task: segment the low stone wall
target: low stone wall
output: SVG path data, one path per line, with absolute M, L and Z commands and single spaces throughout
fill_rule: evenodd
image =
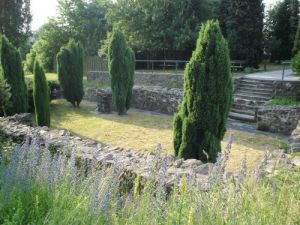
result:
M 300 119 L 296 128 L 292 133 L 290 140 L 289 139 L 291 146 L 291 150 L 295 152 L 300 152 Z
M 122 168 L 125 174 L 130 177 L 140 174 L 142 179 L 147 179 L 149 178 L 154 167 L 159 169 L 163 165 L 166 172 L 166 184 L 172 186 L 180 179 L 181 176 L 193 176 L 201 183 L 205 183 L 214 164 L 209 163 L 205 164 L 198 160 L 176 160 L 172 155 L 161 155 L 160 152 L 145 154 L 138 152 L 132 151 L 119 147 L 102 146 L 96 142 L 88 139 L 84 139 L 71 135 L 70 132 L 63 130 L 51 130 L 46 127 L 35 127 L 29 126 L 30 122 L 31 114 L 25 114 L 12 117 L 2 118 L 0 116 L 0 131 L 6 135 L 20 141 L 24 141 L 28 137 L 34 138 L 37 134 L 40 138 L 41 143 L 47 142 L 48 145 L 54 148 L 59 152 L 63 154 L 69 154 L 70 148 L 75 147 L 75 153 L 78 160 L 89 165 L 91 160 L 96 160 L 99 164 L 104 162 L 108 165 L 112 165 L 116 163 Z
M 147 73 L 135 72 L 134 81 L 135 85 L 156 86 L 160 86 L 172 88 L 183 88 L 184 77 L 183 74 L 179 74 L 159 73 Z M 109 75 L 107 71 L 89 71 L 87 75 L 87 80 L 91 82 L 98 81 L 102 84 L 109 84 Z
M 288 135 L 290 135 L 294 129 L 295 129 L 300 118 L 300 107 L 292 106 L 264 106 L 260 108 L 259 107 L 257 115 L 258 121 L 257 126 L 258 124 L 258 129 L 261 130 L 282 133 Z
M 132 107 L 145 110 L 153 111 L 161 113 L 169 114 L 171 115 L 177 112 L 178 107 L 182 100 L 183 92 L 181 89 L 177 89 L 173 88 L 172 89 L 155 86 L 134 86 L 133 90 L 132 103 Z M 99 89 L 89 89 L 85 91 L 85 95 L 84 99 L 90 101 L 97 102 L 99 103 L 100 96 L 103 91 Z M 108 88 L 105 92 L 111 92 Z
M 300 81 L 274 81 L 274 96 L 272 97 L 276 98 L 291 97 L 292 97 L 297 99 L 300 100 Z

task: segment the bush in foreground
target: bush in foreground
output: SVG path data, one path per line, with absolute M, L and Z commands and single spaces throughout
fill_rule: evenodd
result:
M 6 112 L 8 115 L 12 115 L 16 113 L 22 113 L 27 112 L 28 109 L 27 90 L 24 78 L 24 74 L 21 61 L 20 55 L 16 48 L 13 46 L 5 36 L 0 36 L 0 66 L 2 69 L 2 73 L 0 75 L 4 77 L 11 88 L 11 104 L 8 108 Z
M 202 161 L 215 161 L 219 152 L 221 151 L 221 142 L 225 133 L 227 120 L 231 105 L 232 97 L 232 80 L 230 66 L 229 49 L 226 41 L 223 37 L 220 30 L 219 23 L 214 21 L 210 21 L 202 26 L 197 43 L 196 49 L 193 53 L 192 57 L 185 70 L 184 91 L 183 101 L 180 107 L 180 111 L 175 115 L 174 122 L 174 132 L 173 139 L 175 154 L 178 158 L 191 159 L 198 159 Z
M 124 35 L 119 31 L 114 31 L 109 46 L 108 55 L 109 73 L 112 92 L 113 103 L 114 103 L 117 109 L 119 115 L 125 114 L 130 107 L 131 96 L 132 96 L 133 79 L 135 67 L 135 56 L 133 50 L 128 47 Z
M 266 153 L 256 173 L 246 170 L 246 157 L 243 161 L 237 177 L 228 178 L 225 174 L 224 169 L 226 165 L 226 155 L 219 157 L 207 182 L 196 182 L 194 175 L 177 179 L 177 184 L 173 186 L 173 191 L 169 193 L 166 187 L 166 179 L 165 174 L 167 159 L 160 163 L 155 161 L 152 165 L 160 165 L 157 170 L 153 170 L 152 178 L 141 188 L 139 175 L 135 180 L 132 189 L 121 189 L 120 176 L 124 172 L 118 163 L 109 169 L 103 161 L 103 170 L 97 172 L 96 167 L 97 149 L 95 152 L 89 172 L 76 166 L 75 149 L 69 158 L 62 155 L 53 155 L 46 146 L 40 143 L 39 138 L 26 141 L 24 145 L 16 147 L 9 164 L 3 157 L 0 166 L 0 224 L 133 224 L 224 224 L 247 224 L 260 225 L 271 224 L 275 225 L 288 224 L 298 224 L 300 216 L 300 170 L 279 173 L 276 177 L 266 178 L 264 169 L 269 160 Z
M 38 126 L 45 126 L 50 127 L 50 104 L 49 91 L 48 82 L 47 82 L 43 68 L 40 65 L 38 60 L 36 60 L 34 66 L 34 78 L 33 95 L 35 112 L 36 122 Z
M 70 40 L 69 43 L 61 48 L 57 56 L 58 74 L 59 81 L 62 88 L 64 92 L 64 96 L 75 108 L 75 106 L 79 107 L 80 104 L 84 95 L 83 84 L 83 51 L 82 47 L 80 43 L 76 43 L 74 40 Z

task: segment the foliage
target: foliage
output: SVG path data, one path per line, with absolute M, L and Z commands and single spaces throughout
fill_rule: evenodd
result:
M 36 60 L 34 66 L 34 78 L 33 95 L 35 111 L 36 122 L 38 126 L 45 126 L 50 127 L 50 106 L 49 102 L 50 102 L 49 94 L 49 90 L 48 83 L 46 79 L 45 74 L 42 67 L 40 65 L 38 61 L 39 60 Z
M 218 1 L 212 0 L 193 0 L 189 1 L 175 0 L 171 1 L 167 0 L 159 0 L 155 1 L 141 0 L 133 1 L 119 0 L 114 2 L 108 13 L 108 21 L 113 27 L 123 32 L 130 46 L 132 46 L 135 52 L 141 52 L 153 58 L 170 58 L 183 56 L 187 55 L 190 56 L 195 42 L 197 38 L 197 32 L 202 23 L 208 19 L 214 17 L 215 9 L 218 5 Z
M 297 32 L 297 28 L 299 17 L 299 4 L 298 0 L 285 0 L 279 2 L 269 11 L 271 24 L 269 31 L 271 37 L 269 41 L 269 45 L 271 46 L 271 61 L 280 60 L 289 60 L 292 55 L 292 50 L 294 45 L 295 37 Z
M 12 93 L 11 101 L 11 105 L 6 111 L 9 116 L 16 113 L 22 113 L 26 112 L 28 108 L 27 91 L 26 85 L 24 79 L 24 74 L 21 61 L 20 55 L 16 48 L 13 46 L 5 36 L 0 36 L 0 61 L 1 59 L 0 65 L 2 68 L 2 72 L 1 76 L 4 77 L 11 88 L 11 95 Z
M 7 108 L 10 106 L 11 102 L 10 103 L 11 95 L 11 89 L 5 78 L 4 78 L 2 69 L 0 66 L 0 116 L 4 115 L 4 116 L 8 115 L 6 113 Z
M 262 60 L 263 50 L 263 29 L 264 9 L 263 0 L 230 0 L 230 2 L 226 1 L 221 5 L 226 4 L 222 7 L 230 7 L 226 9 L 222 8 L 222 12 L 221 23 L 222 27 L 226 26 L 226 33 L 230 49 L 231 58 L 237 60 L 247 60 L 247 66 L 251 67 L 258 68 L 259 64 Z
M 222 156 L 214 166 L 209 178 L 209 182 L 196 182 L 195 176 L 191 176 L 179 178 L 177 184 L 173 186 L 167 186 L 167 180 L 164 172 L 168 161 L 164 159 L 162 165 L 157 159 L 152 163 L 159 166 L 151 171 L 149 177 L 156 179 L 141 183 L 141 176 L 137 176 L 135 180 L 130 182 L 134 185 L 133 189 L 122 184 L 119 177 L 125 174 L 118 163 L 108 168 L 104 161 L 102 165 L 103 170 L 97 172 L 97 150 L 93 155 L 90 171 L 83 167 L 76 167 L 75 149 L 71 154 L 70 159 L 63 155 L 52 155 L 50 149 L 39 144 L 39 140 L 34 138 L 31 145 L 28 140 L 23 146 L 16 148 L 9 164 L 1 163 L 0 188 L 0 224 L 7 224 L 134 224 L 242 224 L 272 224 L 276 225 L 287 224 L 298 224 L 300 213 L 299 203 L 300 199 L 300 169 L 277 173 L 276 177 L 267 178 L 265 168 L 268 160 L 267 155 L 260 165 L 257 172 L 248 171 L 243 159 L 238 175 L 227 178 L 224 168 L 226 163 L 226 157 Z M 155 158 L 159 159 L 158 152 Z M 170 187 L 173 191 L 169 193 Z
M 74 40 L 70 40 L 69 43 L 61 48 L 57 56 L 58 74 L 60 84 L 64 92 L 64 97 L 74 106 L 80 107 L 79 106 L 82 99 L 84 94 L 83 87 L 83 50 L 81 44 L 77 42 L 77 44 Z
M 293 71 L 297 73 L 299 76 L 300 74 L 300 51 L 293 57 L 292 62 L 292 67 Z
M 36 56 L 36 53 L 34 49 L 31 49 L 29 53 L 27 55 L 26 53 L 26 58 L 24 62 L 24 70 L 27 72 L 33 73 L 34 64 Z M 44 60 L 43 60 L 44 62 L 46 61 Z
M 59 15 L 56 19 L 52 19 L 41 28 L 40 29 L 37 35 L 37 39 L 33 45 L 29 58 L 26 64 L 31 69 L 33 61 L 29 59 L 36 54 L 40 62 L 46 71 L 56 71 L 55 58 L 61 47 L 62 46 L 68 43 L 71 38 L 82 43 L 86 55 L 96 55 L 99 48 L 100 41 L 106 38 L 107 25 L 105 17 L 108 3 L 104 0 L 94 0 L 90 1 L 84 0 L 60 0 L 58 3 Z
M 232 12 L 230 11 L 231 7 L 231 0 L 221 0 L 220 3 L 218 13 L 218 19 L 220 23 L 220 27 L 223 35 L 225 37 L 227 37 L 227 23 L 228 15 Z
M 4 34 L 15 45 L 19 47 L 27 41 L 31 34 L 30 27 L 31 19 L 32 19 L 30 11 L 30 0 L 17 0 L 19 1 L 2 0 L 0 3 L 0 34 Z
M 297 32 L 295 38 L 293 47 L 292 54 L 294 57 L 299 51 L 300 53 L 300 21 L 298 24 Z
M 295 98 L 279 98 L 275 99 L 272 99 L 269 103 L 268 101 L 268 105 L 288 105 L 295 106 L 300 105 L 300 101 Z
M 176 114 L 174 121 L 174 143 L 175 155 L 180 158 L 189 159 L 194 158 L 203 161 L 215 161 L 219 152 L 221 151 L 221 140 L 223 139 L 226 129 L 226 124 L 231 105 L 232 97 L 232 85 L 230 67 L 230 61 L 227 43 L 222 35 L 218 22 L 212 21 L 208 21 L 201 29 L 197 43 L 197 46 L 190 61 L 186 67 L 184 85 L 184 98 L 179 113 Z
M 109 49 L 109 56 L 108 60 L 109 68 L 109 74 L 112 92 L 113 103 L 114 103 L 117 109 L 119 115 L 125 114 L 129 108 L 132 94 L 133 80 L 134 73 L 135 67 L 135 58 L 133 50 L 128 47 L 124 35 L 119 31 L 114 31 L 110 42 Z

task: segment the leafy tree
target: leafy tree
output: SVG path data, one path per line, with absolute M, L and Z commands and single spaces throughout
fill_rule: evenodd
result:
M 230 13 L 231 5 L 231 0 L 221 0 L 219 7 L 218 14 L 218 18 L 220 22 L 220 26 L 222 33 L 225 36 L 223 37 L 227 37 L 226 27 L 227 25 L 227 21 L 228 17 L 231 12 Z
M 6 114 L 7 108 L 10 106 L 11 102 L 10 103 L 11 96 L 11 92 L 10 94 L 11 89 L 9 85 L 4 78 L 3 73 L 3 71 L 1 67 L 0 68 L 0 116 L 7 116 L 7 112 Z
M 15 45 L 19 47 L 24 43 L 25 43 L 28 38 L 31 34 L 30 28 L 30 24 L 32 19 L 30 11 L 30 0 L 0 0 L 0 33 L 5 34 L 8 38 Z
M 61 48 L 57 56 L 58 73 L 59 81 L 63 89 L 66 100 L 70 102 L 75 108 L 75 106 L 79 107 L 80 103 L 82 100 L 84 94 L 83 87 L 83 50 L 81 44 L 77 42 L 77 44 L 74 40 L 70 40 L 69 43 Z
M 28 107 L 27 90 L 24 78 L 24 74 L 21 61 L 20 55 L 16 48 L 9 41 L 6 37 L 2 36 L 0 38 L 0 65 L 2 68 L 2 75 L 9 85 L 10 84 L 12 97 L 11 98 L 11 106 L 7 110 L 7 115 L 12 115 L 16 113 L 23 113 L 27 111 Z
M 274 7 L 271 12 L 272 13 L 273 21 L 271 32 L 272 38 L 271 47 L 272 45 L 271 52 L 271 61 L 282 60 L 286 60 L 291 58 L 296 34 L 297 30 L 297 26 L 299 18 L 299 5 L 298 0 L 285 0 L 281 2 L 278 2 Z
M 106 18 L 105 17 L 108 5 L 105 0 L 89 0 L 91 1 L 83 0 L 58 0 L 59 16 L 56 18 L 51 20 L 43 26 L 42 26 L 37 34 L 37 38 L 32 48 L 40 62 L 46 71 L 55 71 L 55 58 L 61 47 L 62 46 L 68 43 L 69 39 L 73 39 L 82 43 L 85 55 L 97 55 L 100 41 L 106 38 L 107 28 Z M 33 62 L 29 60 L 28 62 Z
M 122 31 L 128 41 L 129 45 L 133 47 L 136 51 L 146 53 L 148 57 L 155 58 L 155 57 L 162 58 L 162 56 L 166 58 L 176 58 L 181 56 L 190 55 L 197 37 L 197 32 L 201 24 L 201 23 L 214 16 L 215 9 L 218 4 L 218 1 L 212 0 L 188 0 L 190 1 L 175 0 L 171 1 L 167 0 L 158 0 L 156 1 L 142 0 L 131 1 L 123 0 L 114 1 L 114 5 L 110 9 L 107 16 L 110 24 L 115 28 Z
M 134 53 L 127 45 L 124 35 L 119 31 L 114 31 L 110 42 L 109 49 L 109 57 L 108 59 L 110 80 L 112 92 L 113 102 L 117 109 L 119 115 L 125 114 L 128 109 L 129 109 L 132 92 L 133 83 L 134 67 L 134 62 L 135 58 Z
M 38 126 L 45 126 L 50 127 L 50 106 L 49 91 L 48 82 L 47 82 L 43 68 L 39 64 L 38 60 L 35 60 L 34 67 L 34 78 L 33 95 L 35 112 L 36 122 Z
M 263 28 L 264 10 L 264 6 L 262 0 L 231 0 L 230 8 L 225 19 L 226 21 L 221 22 L 222 25 L 226 24 L 226 33 L 230 49 L 232 59 L 247 60 L 247 66 L 258 68 L 258 66 L 262 59 L 263 49 Z
M 212 21 L 208 21 L 201 29 L 196 49 L 193 53 L 192 57 L 185 70 L 184 91 L 184 97 L 179 112 L 175 115 L 174 122 L 174 143 L 175 155 L 179 158 L 190 159 L 192 158 L 201 160 L 214 162 L 218 154 L 221 150 L 221 140 L 223 139 L 226 129 L 226 124 L 231 105 L 232 97 L 232 79 L 230 69 L 230 62 L 229 51 L 227 43 L 223 37 L 218 22 Z M 210 158 L 207 159 L 207 153 Z

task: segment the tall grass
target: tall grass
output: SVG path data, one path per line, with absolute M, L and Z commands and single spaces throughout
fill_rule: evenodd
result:
M 139 175 L 135 178 L 132 188 L 125 188 L 121 177 L 124 177 L 124 172 L 119 163 L 115 161 L 114 166 L 108 167 L 106 162 L 102 162 L 102 170 L 97 170 L 96 158 L 99 151 L 96 150 L 88 171 L 84 168 L 80 168 L 75 157 L 76 149 L 72 149 L 72 153 L 69 157 L 51 153 L 49 146 L 40 143 L 39 138 L 29 139 L 22 145 L 15 148 L 9 164 L 2 155 L 1 164 L 0 189 L 0 224 L 115 224 L 180 224 L 184 225 L 199 224 L 264 224 L 300 224 L 300 170 L 283 172 L 269 179 L 266 175 L 265 168 L 269 160 L 266 153 L 257 172 L 246 171 L 246 157 L 241 164 L 240 171 L 236 177 L 227 176 L 224 170 L 227 160 L 228 152 L 219 157 L 208 180 L 201 182 L 195 179 L 195 175 L 178 178 L 171 190 L 167 188 L 166 178 L 167 158 L 153 163 L 153 170 L 151 174 L 151 179 L 144 183 Z M 230 143 L 227 150 L 230 151 Z

